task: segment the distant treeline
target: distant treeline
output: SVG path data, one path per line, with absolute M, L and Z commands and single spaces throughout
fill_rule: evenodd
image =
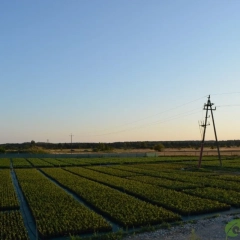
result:
M 104 150 L 119 149 L 153 149 L 156 145 L 161 143 L 166 148 L 192 148 L 196 149 L 200 147 L 202 141 L 191 141 L 193 140 L 185 141 L 144 141 L 124 142 L 102 143 L 71 143 L 55 143 L 39 142 L 35 142 L 33 139 L 31 142 L 19 143 L 13 143 L 1 144 L 0 147 L 6 150 L 22 151 L 34 147 L 40 147 L 44 149 L 90 149 L 104 151 Z M 223 141 L 219 141 L 219 147 L 231 147 L 240 146 L 240 140 L 225 140 Z M 206 141 L 204 147 L 210 147 L 214 148 L 216 145 L 215 141 Z

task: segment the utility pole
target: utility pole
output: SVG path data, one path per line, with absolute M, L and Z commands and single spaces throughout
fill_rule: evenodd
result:
M 209 94 L 207 104 L 204 104 L 204 109 L 202 110 L 206 110 L 205 121 L 205 123 L 200 125 L 203 127 L 204 127 L 203 135 L 201 145 L 200 155 L 198 164 L 198 168 L 202 167 L 201 166 L 202 157 L 204 144 L 205 139 L 206 127 L 210 124 L 207 124 L 207 118 L 209 118 L 208 114 L 208 110 L 212 111 L 211 112 L 212 119 L 214 131 L 216 142 L 218 153 L 218 157 L 220 162 L 220 166 L 222 166 L 222 163 L 220 153 L 218 141 L 217 136 L 215 124 L 213 115 L 213 111 L 216 110 L 216 106 L 213 110 L 212 106 L 214 105 L 210 100 L 210 96 Z
M 71 134 L 70 136 L 71 138 L 71 155 L 72 153 L 72 137 L 75 136 Z

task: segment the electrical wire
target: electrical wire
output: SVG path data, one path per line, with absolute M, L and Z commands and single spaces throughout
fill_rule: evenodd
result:
M 199 109 L 193 109 L 195 110 L 188 111 L 184 113 L 178 114 L 176 115 L 163 120 L 159 120 L 151 123 L 145 124 L 135 127 L 125 129 L 117 131 L 107 133 L 103 134 L 90 135 L 93 137 L 96 136 L 103 136 L 115 134 L 124 132 L 134 130 L 136 129 L 148 127 L 154 125 L 161 123 L 167 122 L 173 120 L 180 118 L 178 116 L 184 115 L 184 116 L 188 116 L 194 114 L 199 113 Z M 186 115 L 183 114 L 188 113 L 190 113 L 188 112 L 193 112 L 191 113 Z
M 205 95 L 205 96 L 192 100 L 188 102 L 175 107 L 169 109 L 158 113 L 147 117 L 143 118 L 127 123 L 116 126 L 115 128 L 124 127 L 122 126 L 130 125 L 135 123 L 140 122 L 147 119 L 163 114 L 179 108 L 187 105 L 200 100 L 207 97 L 209 95 Z M 97 136 L 108 135 L 108 133 L 104 134 L 103 132 L 102 134 L 98 134 Z M 106 130 L 102 130 L 102 132 L 108 130 L 104 129 Z M 94 136 L 96 136 L 95 134 Z M 120 131 L 121 133 L 121 130 Z
M 103 136 L 115 134 L 133 130 L 147 127 L 161 123 L 162 123 L 176 119 L 180 118 L 178 116 L 184 115 L 183 117 L 199 113 L 199 108 L 197 111 L 187 115 L 184 114 L 197 110 L 194 109 L 194 110 L 189 111 L 173 116 L 163 120 L 159 120 L 154 122 L 148 123 L 138 126 L 117 131 L 110 132 L 101 134 L 87 135 L 92 137 L 97 136 Z M 143 118 L 127 123 L 120 125 L 116 126 L 118 127 L 121 127 L 135 123 L 154 117 L 158 115 L 166 113 L 184 106 L 202 99 L 207 97 L 210 95 L 206 95 L 202 97 L 188 102 L 175 107 L 169 109 L 150 116 Z M 226 93 L 210 94 L 212 95 L 216 95 L 235 94 L 240 94 L 240 92 L 228 92 L 230 93 Z M 218 107 L 223 107 L 236 106 L 240 106 L 240 104 L 238 105 L 239 104 L 235 105 L 225 105 L 215 106 Z M 202 132 L 200 128 L 200 135 L 202 136 L 203 133 Z M 203 108 L 202 111 L 202 118 L 203 116 Z M 102 130 L 105 131 L 107 130 Z
M 236 94 L 240 94 L 240 92 L 230 92 L 226 93 L 220 93 L 210 94 L 213 95 L 227 95 Z
M 235 104 L 233 105 L 219 105 L 215 107 L 233 107 L 240 106 L 240 104 Z

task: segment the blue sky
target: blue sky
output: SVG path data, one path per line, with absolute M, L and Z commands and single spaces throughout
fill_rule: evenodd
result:
M 0 1 L 0 54 L 1 112 L 0 143 L 36 141 L 69 142 L 71 132 L 73 136 L 73 141 L 80 142 L 146 141 L 157 140 L 201 140 L 198 122 L 204 118 L 203 106 L 209 94 L 217 109 L 214 113 L 219 140 L 232 139 L 240 139 L 239 121 L 240 117 L 240 72 L 239 68 L 240 58 L 240 0 L 206 0 L 202 1 L 182 0 L 161 1 L 157 0 L 122 0 L 118 1 L 102 0 L 79 0 L 7 1 Z M 207 129 L 206 139 L 214 139 L 212 124 Z

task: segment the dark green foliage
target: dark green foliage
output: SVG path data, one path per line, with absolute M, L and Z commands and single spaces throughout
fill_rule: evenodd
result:
M 154 150 L 159 151 L 159 152 L 163 151 L 165 147 L 164 146 L 162 143 L 160 143 L 154 146 Z
M 0 146 L 0 153 L 5 153 L 6 151 L 4 147 L 2 146 Z
M 32 147 L 33 146 L 41 147 L 45 149 L 71 149 L 71 145 L 73 149 L 98 149 L 101 151 L 115 149 L 153 149 L 157 145 L 161 143 L 167 148 L 177 148 L 175 149 L 183 148 L 187 148 L 191 147 L 192 148 L 197 149 L 201 146 L 201 141 L 136 141 L 124 142 L 102 143 L 71 143 L 60 143 L 40 142 L 36 142 L 32 140 L 31 142 L 27 142 L 19 144 L 19 143 L 4 144 L 0 145 L 7 150 L 23 151 Z M 223 147 L 227 146 L 229 147 L 240 146 L 240 140 L 224 140 L 219 142 L 219 147 Z M 216 142 L 210 141 L 205 141 L 205 147 L 211 147 Z

